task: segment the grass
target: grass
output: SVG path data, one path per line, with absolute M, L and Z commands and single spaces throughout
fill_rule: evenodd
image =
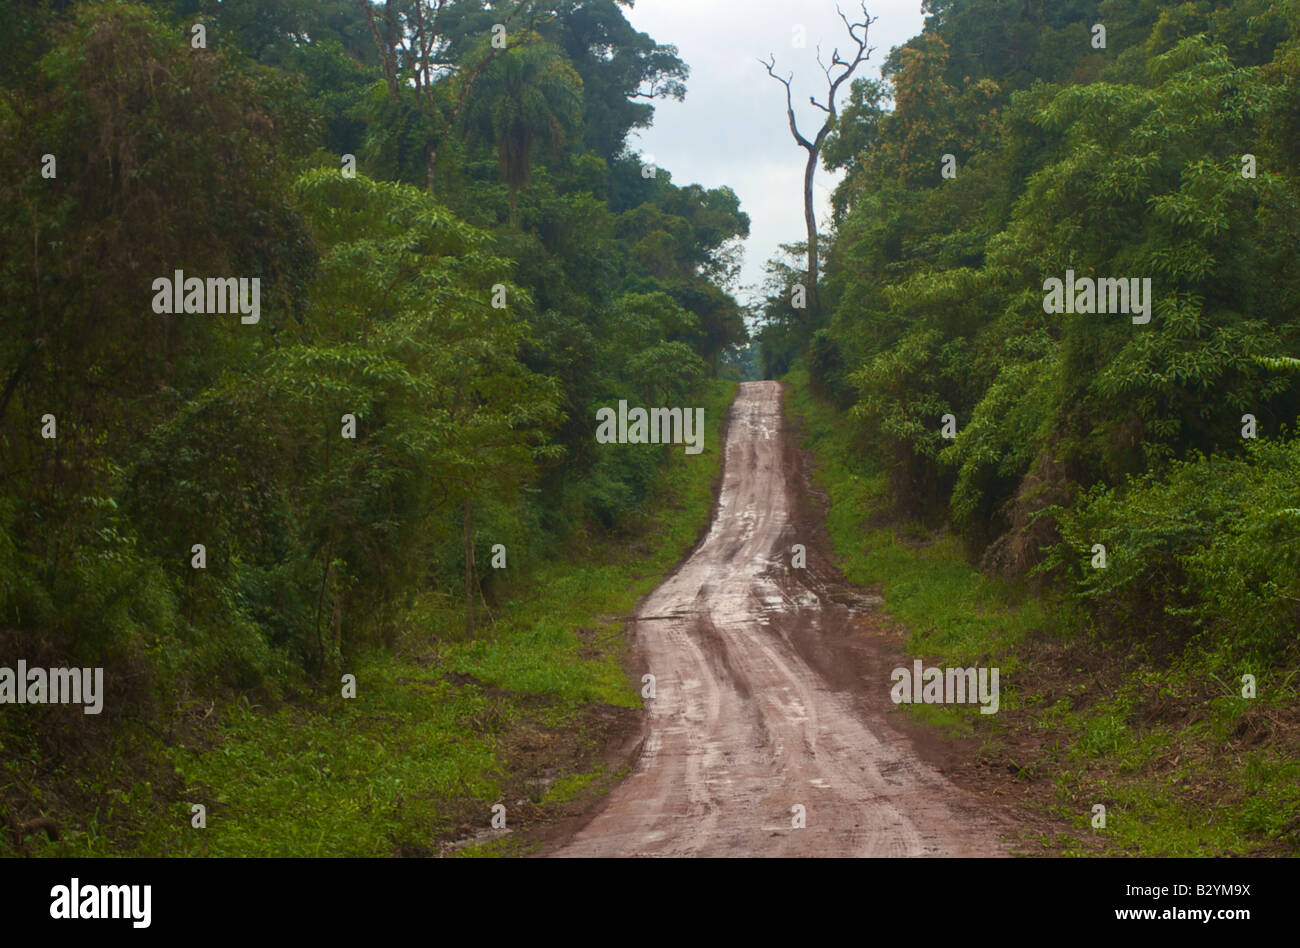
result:
M 816 480 L 831 499 L 826 522 L 843 574 L 858 586 L 881 586 L 891 615 L 908 630 L 907 648 L 913 655 L 956 665 L 986 665 L 996 656 L 1001 670 L 1003 708 L 1015 692 L 1006 690 L 1007 680 L 1017 669 L 1016 645 L 1048 623 L 1044 605 L 1033 599 L 1017 601 L 1003 583 L 991 580 L 969 565 L 957 541 L 949 536 L 926 536 L 922 546 L 914 539 L 926 533 L 919 524 L 894 521 L 874 529 L 865 525 L 890 506 L 884 473 L 855 470 L 847 459 L 846 433 L 834 414 L 810 395 L 805 369 L 798 368 L 785 378 L 792 387 L 786 409 L 798 418 L 817 463 Z M 914 713 L 936 720 L 968 716 L 968 709 L 909 704 Z
M 798 419 L 816 462 L 816 481 L 829 495 L 828 527 L 842 572 L 855 584 L 880 587 L 889 615 L 906 630 L 906 651 L 939 665 L 995 665 L 1001 669 L 1001 711 L 982 717 L 973 706 L 903 705 L 909 713 L 951 735 L 983 738 L 982 752 L 1018 775 L 1026 801 L 1073 828 L 1041 839 L 1045 849 L 1067 855 L 1096 854 L 1181 856 L 1300 853 L 1300 693 L 1284 668 L 1259 672 L 1259 698 L 1241 698 L 1238 681 L 1220 677 L 1231 664 L 1213 644 L 1189 646 L 1160 661 L 1149 657 L 1148 639 L 1112 643 L 1093 636 L 1061 602 L 1022 594 L 970 565 L 955 537 L 891 517 L 885 474 L 866 461 L 851 461 L 849 420 L 811 395 L 805 367 L 798 366 L 788 376 L 787 411 Z M 1092 828 L 1092 808 L 1099 803 L 1108 809 L 1105 829 Z
M 629 536 L 598 539 L 579 557 L 555 557 L 515 584 L 511 600 L 493 609 L 495 621 L 472 640 L 464 640 L 461 615 L 418 600 L 396 649 L 354 655 L 344 670 L 356 676 L 356 697 L 344 699 L 341 686 L 270 708 L 241 699 L 215 703 L 206 722 L 168 737 L 134 727 L 120 742 L 140 758 L 165 762 L 173 787 L 109 766 L 78 775 L 85 797 L 116 802 L 90 813 L 58 812 L 63 830 L 57 842 L 29 837 L 28 850 L 36 855 L 337 856 L 433 855 L 444 842 L 490 828 L 491 806 L 502 802 L 511 828 L 537 807 L 559 807 L 606 788 L 617 776 L 599 764 L 606 732 L 591 727 L 593 713 L 640 708 L 639 686 L 626 672 L 622 617 L 688 552 L 708 522 L 721 463 L 721 431 L 736 383 L 712 382 L 703 403 L 708 427 L 703 454 L 671 453 L 648 506 L 650 512 Z M 509 836 L 466 845 L 457 856 L 519 855 L 524 844 Z M 206 808 L 206 828 L 191 826 L 195 804 Z M 5 763 L 10 776 L 22 769 L 18 762 Z

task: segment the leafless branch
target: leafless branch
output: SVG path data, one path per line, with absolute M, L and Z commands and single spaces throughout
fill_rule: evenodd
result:
M 833 119 L 837 116 L 836 95 L 840 87 L 856 70 L 858 66 L 869 58 L 874 48 L 867 46 L 869 28 L 877 20 L 868 14 L 865 0 L 861 3 L 862 21 L 852 22 L 837 5 L 837 11 L 856 47 L 851 60 L 846 60 L 841 57 L 837 46 L 833 51 L 832 60 L 829 67 L 822 63 L 819 45 L 817 51 L 817 60 L 825 75 L 828 83 L 828 95 L 824 104 L 811 99 L 813 105 L 825 112 Z M 836 76 L 831 73 L 837 66 L 840 71 Z
M 793 112 L 791 85 L 793 74 L 788 78 L 783 78 L 775 73 L 775 55 L 770 53 L 769 62 L 760 61 L 765 67 L 769 75 L 784 85 L 786 93 L 787 105 L 787 115 L 791 132 L 795 140 L 800 146 L 810 150 L 813 148 L 813 144 L 799 132 L 794 111 Z
M 842 86 L 874 50 L 867 45 L 869 30 L 875 19 L 868 14 L 866 0 L 860 0 L 861 20 L 851 21 L 837 5 L 837 12 L 855 46 L 851 58 L 844 58 L 835 46 L 829 65 L 824 61 L 819 44 L 816 49 L 816 60 L 828 84 L 825 102 L 819 102 L 814 95 L 809 97 L 810 104 L 827 115 L 811 141 L 800 132 L 792 103 L 792 73 L 787 79 L 777 74 L 774 54 L 770 54 L 767 61 L 760 60 L 771 77 L 782 83 L 786 92 L 787 115 L 791 132 L 797 144 L 807 151 L 804 178 L 804 208 L 807 233 L 807 274 L 810 291 L 815 303 L 819 268 L 817 226 L 813 196 L 814 180 L 821 147 L 837 120 L 836 96 Z

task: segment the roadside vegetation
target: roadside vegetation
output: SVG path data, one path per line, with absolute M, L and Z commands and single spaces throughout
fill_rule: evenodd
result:
M 731 189 L 682 184 L 626 147 L 630 133 L 651 123 L 656 101 L 682 98 L 689 69 L 673 48 L 633 29 L 616 1 L 359 3 L 354 0 L 18 0 L 0 5 L 0 165 L 0 287 L 7 301 L 0 334 L 0 667 L 103 667 L 103 713 L 59 705 L 0 706 L 0 853 L 424 854 L 489 823 L 488 803 L 503 802 L 517 827 L 561 778 L 552 800 L 584 793 L 573 775 L 607 766 L 598 752 L 640 701 L 624 676 L 617 633 L 634 597 L 683 554 L 707 521 L 719 427 L 747 337 L 740 306 L 730 294 L 749 221 Z M 633 406 L 705 407 L 709 452 L 684 456 L 681 444 L 598 444 L 595 412 L 624 400 Z M 226 279 L 260 299 L 211 300 Z
M 1001 707 L 996 715 L 981 715 L 975 707 L 916 704 L 899 706 L 951 736 L 977 738 L 976 764 L 1015 784 L 1030 806 L 1075 824 L 1075 835 L 1029 840 L 1027 851 L 1086 854 L 1186 856 L 1227 855 L 1296 855 L 1300 850 L 1300 677 L 1294 664 L 1245 659 L 1235 643 L 1206 634 L 1186 641 L 1165 641 L 1149 634 L 1115 636 L 1089 623 L 1088 614 L 1058 590 L 988 576 L 973 564 L 953 531 L 898 516 L 877 454 L 855 442 L 853 422 L 811 392 L 806 367 L 798 365 L 788 376 L 787 408 L 816 458 L 816 481 L 829 495 L 828 528 L 844 575 L 859 585 L 881 589 L 885 609 L 905 635 L 905 651 L 931 665 L 1000 667 Z M 1257 698 L 1242 698 L 1241 674 L 1256 675 Z M 1094 828 L 1094 805 L 1106 806 L 1106 828 Z

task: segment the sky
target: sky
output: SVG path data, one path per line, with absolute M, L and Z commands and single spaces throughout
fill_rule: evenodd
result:
M 837 44 L 842 54 L 855 48 L 836 12 L 836 0 L 638 0 L 624 14 L 632 25 L 659 43 L 675 45 L 691 71 L 685 101 L 656 100 L 654 126 L 632 134 L 629 146 L 672 174 L 674 183 L 733 187 L 752 222 L 737 296 L 743 301 L 758 295 L 765 261 L 779 253 L 779 244 L 805 239 L 802 188 L 806 152 L 793 141 L 785 113 L 785 91 L 758 60 L 775 54 L 777 74 L 788 77 L 793 71 L 793 99 L 801 133 L 812 138 L 825 116 L 808 102 L 810 94 L 824 102 L 827 82 L 816 62 L 816 46 L 820 41 L 826 63 Z M 871 27 L 868 44 L 876 49 L 853 77 L 879 77 L 879 67 L 890 50 L 922 30 L 921 0 L 869 0 L 869 13 L 878 20 Z M 814 182 L 820 232 L 829 216 L 830 196 L 839 177 L 820 166 Z M 839 0 L 850 21 L 861 18 L 859 0 Z M 796 27 L 802 25 L 806 47 L 796 48 Z M 836 100 L 841 106 L 847 98 L 849 83 L 845 81 Z

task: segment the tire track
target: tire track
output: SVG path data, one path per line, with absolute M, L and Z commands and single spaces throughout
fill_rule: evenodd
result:
M 601 810 L 552 854 L 562 856 L 851 856 L 1004 855 L 1005 822 L 947 780 L 884 720 L 889 668 L 873 668 L 871 676 L 836 674 L 838 687 L 805 657 L 810 641 L 818 650 L 843 637 L 854 610 L 831 598 L 867 601 L 859 592 L 844 594 L 824 562 L 797 571 L 788 567 L 789 545 L 796 541 L 798 485 L 791 480 L 779 382 L 742 383 L 727 434 L 722 488 L 710 531 L 689 559 L 641 603 L 631 630 L 656 681 L 656 698 L 647 701 L 646 740 L 632 774 L 612 791 Z M 798 803 L 806 808 L 806 828 L 791 828 L 791 808 Z

